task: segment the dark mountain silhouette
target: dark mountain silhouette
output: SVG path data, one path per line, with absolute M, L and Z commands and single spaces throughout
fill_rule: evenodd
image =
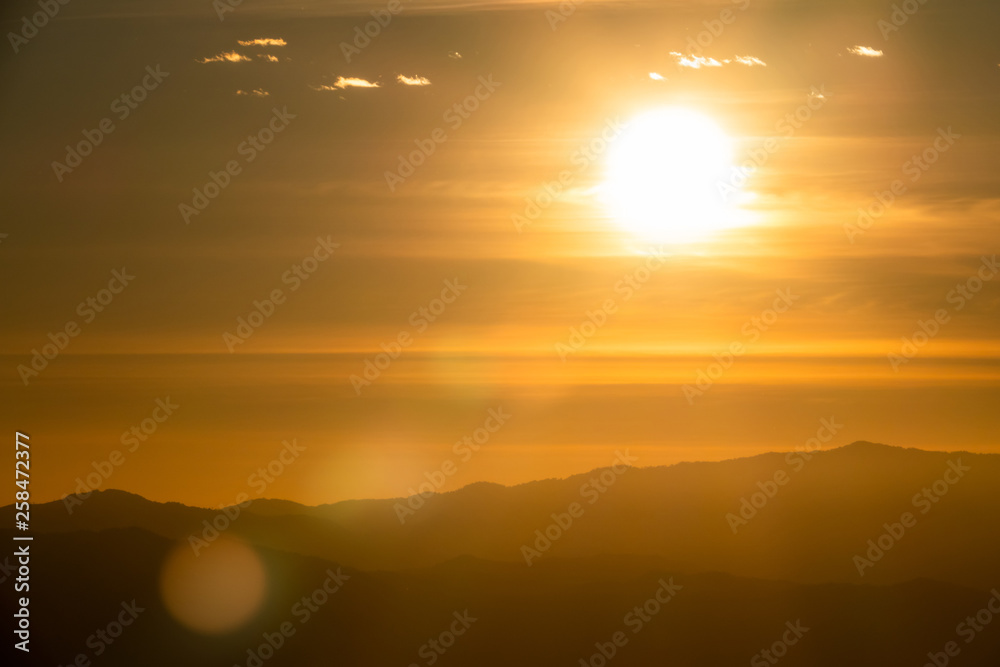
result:
M 850 446 L 809 454 L 769 454 L 714 463 L 684 463 L 667 467 L 600 469 L 566 479 L 549 479 L 511 487 L 482 483 L 425 498 L 352 501 L 314 507 L 283 500 L 257 499 L 239 512 L 154 502 L 114 489 L 72 499 L 32 506 L 32 622 L 39 628 L 60 628 L 33 643 L 32 664 L 70 665 L 81 652 L 104 665 L 376 665 L 683 665 L 713 667 L 724 664 L 838 666 L 924 665 L 953 641 L 954 663 L 972 667 L 1000 665 L 1000 613 L 992 627 L 982 614 L 1000 584 L 1000 537 L 996 530 L 1000 498 L 1000 456 L 912 450 L 857 442 Z M 194 535 L 211 542 L 211 525 L 252 545 L 264 563 L 268 588 L 262 609 L 238 630 L 219 636 L 202 636 L 177 623 L 161 601 L 160 577 L 168 552 Z M 338 568 L 350 578 L 306 624 L 291 610 Z M 145 611 L 96 657 L 90 638 L 133 600 Z M 440 654 L 429 646 L 466 611 L 475 621 Z M 286 621 L 296 629 L 275 651 L 259 648 Z M 739 515 L 743 497 L 758 504 L 739 525 L 726 515 Z M 897 534 L 883 537 L 882 556 L 867 553 L 887 525 Z M 978 615 L 982 628 L 969 639 L 967 619 Z M 861 577 L 854 556 L 873 557 Z M 907 511 L 914 517 L 901 533 L 894 526 Z M 15 611 L 14 596 L 4 596 L 4 615 Z M 568 526 L 566 516 L 575 501 L 582 509 Z M 652 600 L 669 589 L 673 597 L 664 605 Z M 536 548 L 528 567 L 521 547 Z M 399 521 L 402 504 L 413 510 Z
M 263 611 L 236 633 L 214 637 L 199 636 L 176 623 L 159 601 L 158 570 L 173 542 L 138 528 L 46 535 L 37 542 L 32 609 L 38 627 L 57 627 L 60 631 L 33 645 L 32 664 L 66 665 L 87 648 L 87 638 L 119 613 L 121 602 L 134 600 L 145 611 L 91 664 L 116 665 L 247 665 L 247 649 L 257 649 L 282 622 L 292 621 L 297 630 L 263 665 L 429 665 L 418 651 L 465 610 L 476 619 L 439 660 L 441 665 L 576 665 L 589 658 L 618 631 L 625 632 L 629 642 L 616 650 L 613 665 L 703 665 L 746 664 L 754 655 L 781 639 L 790 623 L 808 629 L 782 660 L 786 665 L 882 667 L 892 664 L 925 664 L 926 655 L 957 639 L 955 625 L 986 605 L 987 593 L 926 580 L 888 586 L 831 584 L 809 585 L 749 579 L 716 573 L 685 575 L 661 569 L 648 559 L 615 556 L 541 561 L 534 567 L 461 558 L 427 568 L 397 572 L 362 572 L 343 567 L 349 579 L 306 624 L 289 612 L 298 599 L 313 592 L 334 564 L 313 558 L 260 547 L 271 585 Z M 995 627 L 961 648 L 962 666 L 995 665 L 1000 653 L 1000 636 Z M 682 588 L 637 631 L 623 620 L 633 607 L 646 604 L 665 580 Z M 13 601 L 4 596 L 4 614 L 13 613 Z
M 924 578 L 985 590 L 999 584 L 1000 538 L 995 517 L 1000 515 L 1000 455 L 932 452 L 859 442 L 845 447 L 811 453 L 771 454 L 711 463 L 683 463 L 666 467 L 630 468 L 616 476 L 607 469 L 509 487 L 479 483 L 452 492 L 411 499 L 414 508 L 401 524 L 397 511 L 408 499 L 364 500 L 309 507 L 286 501 L 255 499 L 232 523 L 229 532 L 263 547 L 330 560 L 363 570 L 394 570 L 432 566 L 465 556 L 525 566 L 524 545 L 537 550 L 532 569 L 552 559 L 609 556 L 647 556 L 672 571 L 688 574 L 717 571 L 739 576 L 807 583 L 890 584 Z M 156 503 L 119 491 L 95 492 L 69 515 L 62 501 L 33 507 L 33 528 L 50 532 L 137 527 L 174 540 L 200 533 L 222 511 Z M 916 522 L 897 538 L 883 536 L 884 555 L 876 562 L 868 540 L 876 541 L 908 511 Z M 563 515 L 574 501 L 584 509 L 566 530 L 553 528 L 553 514 Z M 602 492 L 580 490 L 602 475 L 615 481 Z M 874 558 L 861 577 L 854 556 Z M 536 531 L 559 535 L 546 550 Z M 742 511 L 746 524 L 733 524 Z M 774 481 L 783 471 L 785 484 Z

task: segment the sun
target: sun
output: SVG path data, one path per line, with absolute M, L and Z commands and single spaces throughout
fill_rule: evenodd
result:
M 727 201 L 725 185 L 732 175 L 733 142 L 713 120 L 698 111 L 682 108 L 665 108 L 646 113 L 632 120 L 609 152 L 606 179 L 601 189 L 602 198 L 612 216 L 622 227 L 651 242 L 686 242 L 702 240 L 714 231 L 739 224 L 734 206 Z

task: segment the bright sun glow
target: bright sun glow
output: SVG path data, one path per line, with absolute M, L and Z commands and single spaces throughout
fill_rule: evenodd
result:
M 732 172 L 733 147 L 730 138 L 709 118 L 697 112 L 680 108 L 668 108 L 647 113 L 632 120 L 621 137 L 615 142 L 608 159 L 606 180 L 602 189 L 604 199 L 614 219 L 625 228 L 646 240 L 657 242 L 684 242 L 700 240 L 716 230 L 741 224 L 733 202 L 727 202 L 720 186 L 728 182 Z

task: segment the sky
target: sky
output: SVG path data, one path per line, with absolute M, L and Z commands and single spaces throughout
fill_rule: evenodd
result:
M 838 425 L 824 447 L 864 440 L 909 447 L 997 452 L 1000 290 L 997 279 L 1000 47 L 994 36 L 1000 8 L 990 2 L 927 2 L 909 16 L 886 2 L 599 3 L 471 2 L 169 4 L 97 0 L 67 4 L 34 33 L 23 25 L 36 3 L 8 2 L 2 13 L 5 42 L 0 68 L 3 216 L 0 226 L 2 424 L 33 437 L 33 501 L 54 500 L 83 487 L 120 488 L 157 500 L 216 507 L 244 492 L 310 503 L 410 495 L 425 481 L 445 492 L 478 481 L 515 484 L 607 466 L 627 447 L 643 466 L 729 458 L 802 446 L 828 422 Z M 706 219 L 695 177 L 712 158 L 720 135 L 732 162 L 712 185 L 732 185 L 723 213 Z M 682 238 L 649 233 L 648 214 L 714 223 Z M 294 440 L 304 451 L 260 490 L 247 482 Z M 684 149 L 649 170 L 633 154 L 656 144 L 659 130 Z M 654 134 L 628 133 L 652 116 Z

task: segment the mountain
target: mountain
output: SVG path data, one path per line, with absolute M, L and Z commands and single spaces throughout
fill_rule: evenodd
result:
M 606 664 L 595 654 L 614 650 L 613 665 L 712 666 L 734 664 L 767 665 L 762 650 L 786 651 L 781 665 L 814 667 L 920 665 L 952 640 L 961 645 L 961 666 L 995 666 L 1000 655 L 1000 633 L 989 627 L 966 644 L 956 632 L 958 624 L 987 605 L 989 593 L 926 580 L 888 586 L 833 584 L 808 585 L 743 578 L 721 573 L 681 574 L 661 567 L 652 559 L 619 556 L 567 559 L 553 557 L 530 568 L 518 563 L 497 563 L 466 557 L 415 570 L 368 572 L 342 567 L 345 583 L 307 618 L 293 611 L 303 596 L 312 595 L 337 565 L 320 559 L 259 547 L 269 584 L 262 610 L 234 633 L 211 636 L 198 634 L 177 623 L 161 602 L 161 568 L 175 542 L 137 528 L 54 533 L 36 537 L 32 567 L 32 617 L 35 629 L 31 664 L 69 665 L 82 653 L 96 665 L 276 666 L 478 665 L 483 667 Z M 107 643 L 96 638 L 133 600 L 140 611 L 133 623 Z M 467 630 L 457 637 L 443 637 L 461 617 L 466 618 Z M 2 612 L 8 619 L 14 610 L 12 596 L 4 596 Z M 295 631 L 278 642 L 275 633 L 285 622 Z M 261 648 L 269 636 L 278 649 Z M 658 591 L 667 603 L 653 603 Z M 781 648 L 783 639 L 796 640 Z M 617 632 L 621 645 L 612 645 Z
M 724 572 L 735 576 L 814 584 L 895 584 L 923 578 L 986 591 L 998 584 L 996 566 L 1000 559 L 1000 534 L 992 517 L 1000 516 L 1000 455 L 924 451 L 861 442 L 827 451 L 776 453 L 720 462 L 686 463 L 663 467 L 602 469 L 564 479 L 551 479 L 509 487 L 482 483 L 425 498 L 352 501 L 316 507 L 257 498 L 230 523 L 221 511 L 152 502 L 120 491 L 96 492 L 68 512 L 64 501 L 33 506 L 33 527 L 46 533 L 138 527 L 171 540 L 212 534 L 205 526 L 215 520 L 230 533 L 262 547 L 333 561 L 361 570 L 399 570 L 432 566 L 465 556 L 535 568 L 550 560 L 604 556 L 645 556 L 678 573 Z

